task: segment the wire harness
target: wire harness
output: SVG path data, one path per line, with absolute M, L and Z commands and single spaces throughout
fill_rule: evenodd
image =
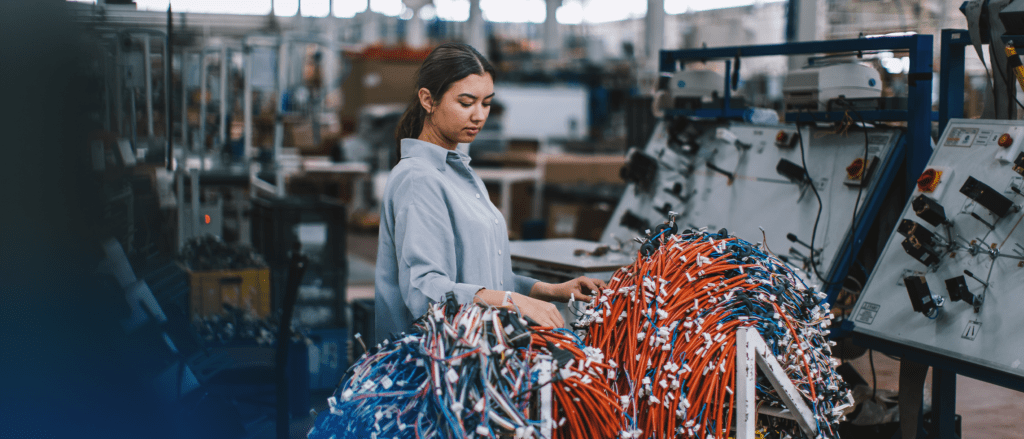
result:
M 750 326 L 758 331 L 814 413 L 820 437 L 835 437 L 835 427 L 852 398 L 848 387 L 836 372 L 827 338 L 831 315 L 824 294 L 806 287 L 787 265 L 758 246 L 731 236 L 724 229 L 717 233 L 687 230 L 677 235 L 662 227 L 649 239 L 633 264 L 617 271 L 604 291 L 598 293 L 576 325 L 585 332 L 585 344 L 601 350 L 614 368 L 608 375 L 625 416 L 620 438 L 678 437 L 729 438 L 734 420 L 736 369 L 736 329 Z M 761 415 L 758 419 L 760 436 L 784 438 L 805 436 L 794 421 Z M 773 386 L 759 373 L 756 393 L 758 406 L 784 407 Z
M 565 437 L 600 438 L 614 437 L 619 433 L 621 414 L 617 399 L 605 379 L 612 369 L 599 350 L 585 347 L 576 335 L 564 329 L 532 326 L 515 311 L 476 304 L 458 305 L 452 295 L 445 302 L 433 304 L 407 333 L 386 340 L 365 354 L 349 370 L 341 385 L 329 400 L 330 411 L 319 415 L 308 437 L 312 439 L 347 438 L 370 439 L 402 437 L 413 438 L 513 437 L 518 438 Z

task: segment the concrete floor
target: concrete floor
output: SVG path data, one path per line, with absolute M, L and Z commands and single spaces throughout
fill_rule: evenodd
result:
M 962 438 L 1024 438 L 1024 393 L 1018 392 L 966 377 L 957 377 L 956 413 L 962 415 Z M 879 353 L 874 353 L 874 362 L 877 380 L 877 388 L 898 391 L 899 362 Z M 872 379 L 869 356 L 866 354 L 850 362 L 854 367 L 870 384 Z M 929 370 L 925 387 L 925 401 L 930 401 L 931 370 Z
M 997 439 L 1024 438 L 1024 393 L 1004 388 L 966 377 L 957 377 L 957 405 L 956 412 L 962 416 L 962 438 L 988 438 Z M 356 263 L 350 265 L 354 268 L 358 267 L 362 270 L 372 269 L 376 258 L 377 244 L 377 235 L 365 234 L 350 234 L 348 242 L 350 260 L 356 258 Z M 899 362 L 876 352 L 873 356 L 878 389 L 884 390 L 898 391 Z M 347 294 L 350 300 L 361 298 L 372 298 L 374 294 L 371 275 L 363 273 L 354 277 L 355 283 L 350 283 Z M 869 355 L 865 354 L 859 358 L 849 361 L 870 385 L 872 380 Z M 931 396 L 930 389 L 931 375 L 930 370 L 926 381 L 924 398 L 927 406 Z

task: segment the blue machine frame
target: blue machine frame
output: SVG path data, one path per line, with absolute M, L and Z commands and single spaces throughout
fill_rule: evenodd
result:
M 904 153 L 907 166 L 907 187 L 908 195 L 917 177 L 924 169 L 931 154 L 932 90 L 933 37 L 928 35 L 867 38 L 791 43 L 767 45 L 660 51 L 659 70 L 662 74 L 676 72 L 677 62 L 725 59 L 725 98 L 721 109 L 705 110 L 666 110 L 666 116 L 686 116 L 735 119 L 743 116 L 743 110 L 731 108 L 731 58 L 844 52 L 857 53 L 876 51 L 908 51 L 910 60 L 908 102 L 908 110 L 860 111 L 863 120 L 878 121 L 907 121 L 907 135 L 896 145 L 897 153 Z M 891 159 L 882 170 L 878 188 L 865 203 L 865 207 L 851 233 L 847 234 L 837 258 L 828 272 L 828 302 L 833 303 L 882 203 L 901 161 Z M 786 113 L 786 120 L 796 122 L 825 122 L 842 120 L 846 112 Z

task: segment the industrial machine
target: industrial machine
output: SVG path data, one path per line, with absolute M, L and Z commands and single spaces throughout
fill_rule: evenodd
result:
M 690 186 L 683 189 L 690 204 L 679 221 L 690 227 L 727 228 L 730 232 L 753 241 L 763 239 L 766 247 L 801 271 L 806 282 L 830 293 L 836 292 L 842 285 L 857 253 L 867 229 L 874 220 L 903 159 L 905 137 L 900 129 L 851 127 L 845 133 L 832 127 L 802 126 L 761 126 L 743 123 L 732 123 L 717 129 L 697 155 Z
M 930 58 L 930 35 L 911 36 L 727 48 L 663 51 L 659 69 L 668 77 L 683 78 L 676 70 L 682 62 L 724 58 L 726 74 L 721 87 L 726 91 L 721 109 L 679 107 L 666 110 L 645 147 L 629 150 L 621 175 L 628 185 L 599 242 L 624 255 L 635 256 L 644 240 L 656 233 L 656 228 L 676 216 L 680 228 L 723 230 L 755 242 L 760 240 L 766 249 L 790 262 L 806 284 L 828 294 L 829 302 L 835 302 L 901 166 L 916 175 L 925 163 L 929 144 L 930 97 L 920 85 L 931 78 L 920 74 L 925 68 L 921 61 Z M 881 85 L 876 71 L 860 64 L 838 63 L 795 73 L 792 84 L 802 77 L 816 104 L 785 115 L 787 119 L 800 124 L 762 125 L 737 121 L 745 111 L 730 107 L 730 83 L 734 83 L 739 70 L 730 68 L 736 55 L 763 56 L 904 49 L 910 50 L 912 72 L 920 76 L 919 85 L 910 88 L 904 109 L 875 108 L 869 111 L 857 106 L 856 99 L 877 99 Z M 538 265 L 559 266 L 567 273 L 583 274 L 593 259 L 581 245 L 571 264 L 537 244 L 512 247 L 514 268 L 539 273 Z M 840 104 L 840 110 L 818 107 L 818 101 L 830 99 Z M 878 125 L 887 121 L 907 121 L 907 130 Z M 670 82 L 668 90 L 682 98 L 683 88 Z M 706 74 L 693 72 L 687 78 L 702 78 Z M 871 263 L 860 269 L 865 278 Z M 903 203 L 902 193 L 895 195 L 896 203 Z
M 813 65 L 788 73 L 783 86 L 786 111 L 798 111 L 802 110 L 821 111 L 826 110 L 829 101 L 843 96 L 847 99 L 872 98 L 881 98 L 881 81 L 879 71 L 871 66 L 854 62 L 840 62 L 832 64 Z
M 810 285 L 822 285 L 824 290 L 833 291 L 840 287 L 866 230 L 873 220 L 903 158 L 904 138 L 901 130 L 890 128 L 852 128 L 846 133 L 835 132 L 830 128 L 756 125 L 742 122 L 704 123 L 687 120 L 664 121 L 643 151 L 634 151 L 622 174 L 629 184 L 602 237 L 602 242 L 626 245 L 632 237 L 645 235 L 676 213 L 681 227 L 704 228 L 715 231 L 722 228 L 751 240 L 762 240 L 768 249 L 802 270 L 802 277 Z
M 722 94 L 724 79 L 722 75 L 716 72 L 707 70 L 680 70 L 673 74 L 669 86 L 671 98 L 699 98 L 709 97 L 714 94 Z
M 875 345 L 881 342 L 907 353 L 920 353 L 941 361 L 952 371 L 1020 389 L 1024 383 L 1024 343 L 1015 335 L 1020 327 L 1018 312 L 1024 305 L 1020 289 L 1024 279 L 1024 236 L 1018 229 L 1024 196 L 1024 155 L 1021 151 L 1024 122 L 1009 121 L 952 119 L 943 133 L 933 157 L 920 177 L 896 229 L 889 238 L 875 271 L 868 281 L 853 313 L 854 336 Z

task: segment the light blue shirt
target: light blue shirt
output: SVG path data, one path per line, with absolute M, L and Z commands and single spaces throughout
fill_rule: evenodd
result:
M 416 139 L 406 138 L 401 141 L 402 159 L 392 170 L 385 187 L 381 212 L 375 279 L 375 342 L 407 330 L 413 321 L 426 312 L 429 301 L 442 301 L 447 292 L 453 291 L 460 304 L 471 303 L 479 289 L 510 290 L 527 296 L 537 280 L 512 273 L 507 227 L 502 214 L 491 202 L 483 182 L 469 166 L 470 158 L 462 152 L 448 150 L 434 144 Z

